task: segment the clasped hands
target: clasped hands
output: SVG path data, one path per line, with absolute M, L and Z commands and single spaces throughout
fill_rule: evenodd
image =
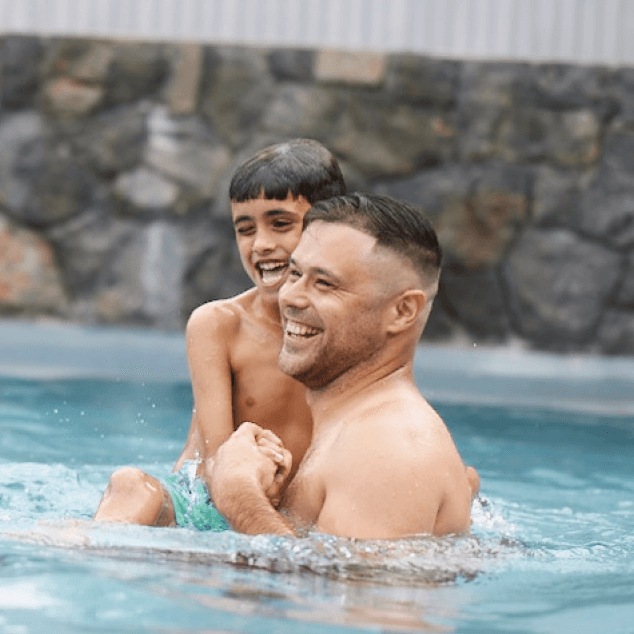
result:
M 207 460 L 204 467 L 206 480 L 211 482 L 212 499 L 220 511 L 235 500 L 250 494 L 264 494 L 274 508 L 278 507 L 280 499 L 280 492 L 289 475 L 292 464 L 291 452 L 284 448 L 282 441 L 274 433 L 251 422 L 244 422 L 217 451 L 214 458 Z

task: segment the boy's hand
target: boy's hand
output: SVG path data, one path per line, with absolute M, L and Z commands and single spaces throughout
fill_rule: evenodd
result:
M 254 423 L 244 422 L 218 450 L 215 457 L 211 482 L 212 498 L 222 514 L 225 501 L 232 507 L 241 496 L 241 492 L 256 486 L 273 502 L 278 499 L 280 489 L 288 474 L 292 460 L 289 452 L 283 448 L 280 440 L 272 432 L 263 429 Z
M 265 487 L 265 492 L 271 503 L 275 508 L 279 505 L 280 499 L 279 494 L 291 470 L 292 464 L 292 455 L 283 445 L 282 441 L 270 430 L 262 429 L 256 436 L 256 441 L 260 451 L 278 465 L 272 482 Z

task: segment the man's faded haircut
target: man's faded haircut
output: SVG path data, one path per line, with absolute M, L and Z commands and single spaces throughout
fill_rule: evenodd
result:
M 406 202 L 382 195 L 354 193 L 356 194 L 340 196 L 316 203 L 307 213 L 304 218 L 304 229 L 313 222 L 320 221 L 347 225 L 375 238 L 379 246 L 389 249 L 407 258 L 423 280 L 437 280 L 441 268 L 442 252 L 435 230 L 421 210 Z
M 239 167 L 234 174 L 230 186 L 230 198 L 232 202 L 243 202 L 259 198 L 285 200 L 290 193 L 295 200 L 301 196 L 307 200 L 311 205 L 315 202 L 346 193 L 345 182 L 339 165 L 335 157 L 322 144 L 310 139 L 295 139 L 265 148 Z

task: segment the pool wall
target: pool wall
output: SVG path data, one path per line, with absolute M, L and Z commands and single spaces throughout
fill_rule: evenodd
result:
M 426 339 L 448 340 L 460 333 L 477 342 L 505 342 L 518 337 L 539 349 L 634 355 L 634 105 L 634 76 L 629 68 L 452 60 L 388 53 L 339 53 L 318 49 L 285 49 L 72 38 L 12 36 L 0 38 L 2 93 L 0 97 L 0 315 L 51 315 L 70 322 L 181 329 L 193 307 L 211 299 L 232 295 L 250 285 L 238 262 L 228 210 L 228 181 L 237 164 L 266 144 L 298 136 L 318 138 L 340 158 L 350 190 L 375 190 L 421 204 L 437 227 L 447 260 Z
M 587 355 L 563 355 L 530 351 L 517 347 L 464 347 L 424 344 L 419 347 L 415 360 L 416 378 L 423 394 L 432 402 L 474 404 L 509 405 L 588 412 L 623 417 L 623 423 L 634 428 L 634 360 L 628 358 L 602 357 Z M 74 325 L 46 323 L 35 324 L 24 321 L 0 321 L 0 376 L 45 380 L 88 377 L 145 382 L 189 382 L 184 336 L 179 333 L 165 333 L 148 329 L 79 327 Z

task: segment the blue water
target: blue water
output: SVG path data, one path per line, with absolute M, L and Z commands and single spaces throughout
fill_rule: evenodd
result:
M 358 542 L 315 534 L 302 539 L 203 534 L 181 529 L 91 525 L 90 520 L 112 469 L 132 463 L 160 477 L 168 474 L 186 435 L 191 407 L 190 389 L 186 383 L 148 383 L 77 379 L 46 381 L 0 378 L 0 632 L 8 634 L 41 633 L 191 633 L 230 632 L 261 633 L 366 632 L 565 633 L 634 634 L 634 421 L 631 416 L 551 410 L 539 407 L 466 406 L 433 401 L 446 421 L 466 462 L 477 466 L 482 478 L 482 498 L 474 503 L 472 536 L 460 539 L 413 539 L 396 542 Z

